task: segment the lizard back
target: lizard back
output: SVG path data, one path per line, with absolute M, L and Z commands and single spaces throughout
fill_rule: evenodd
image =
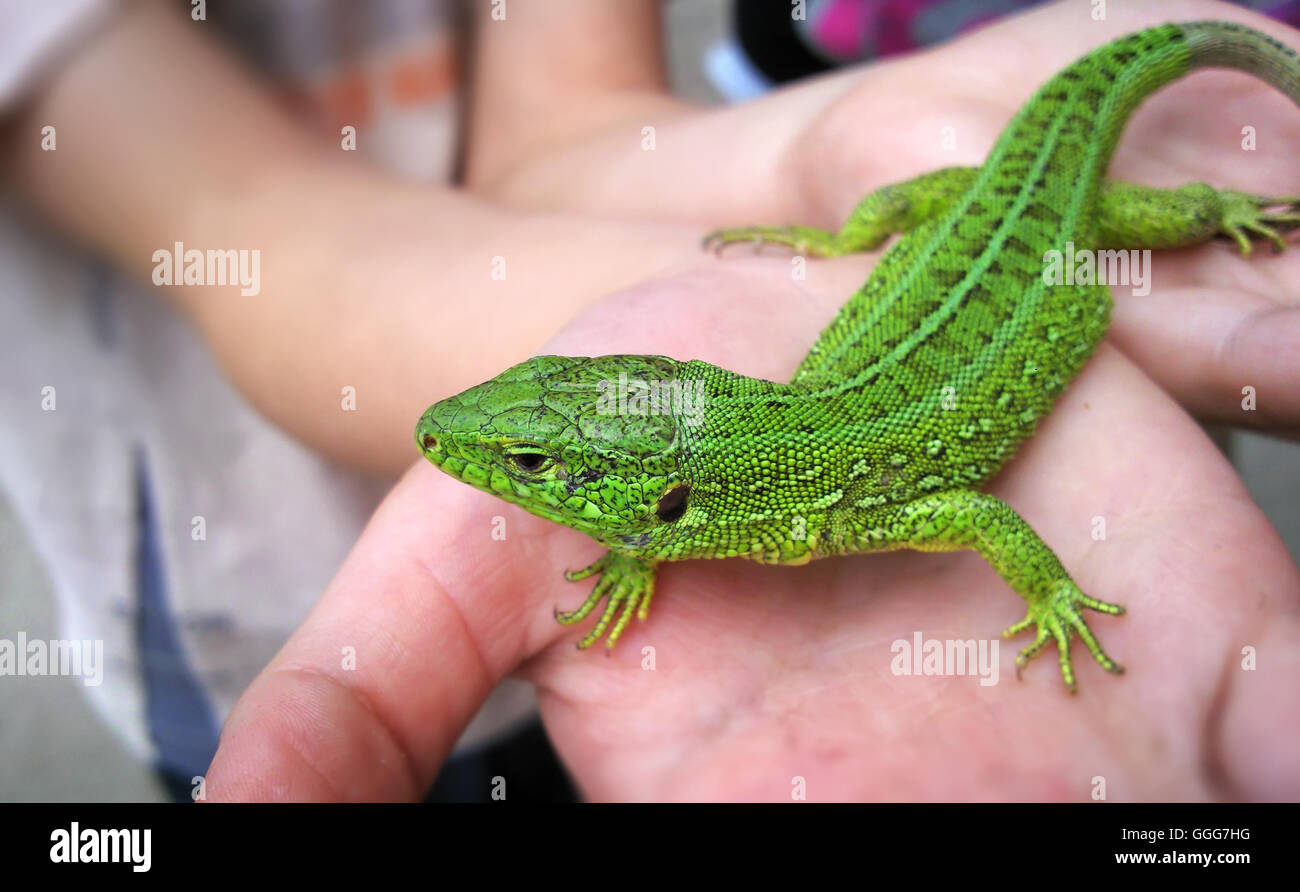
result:
M 1094 247 L 1093 214 L 1101 182 L 1126 121 L 1144 97 L 1198 67 L 1220 66 L 1248 71 L 1284 91 L 1300 105 L 1295 52 L 1264 34 L 1227 22 L 1160 26 L 1132 34 L 1089 53 L 1050 79 L 1003 131 L 972 185 L 943 217 L 908 234 L 897 243 L 819 337 L 793 378 L 794 391 L 804 393 L 800 411 L 835 430 L 839 438 L 890 458 L 892 500 L 952 485 L 975 486 L 994 474 L 1081 369 L 1104 335 L 1112 305 L 1107 286 L 1046 284 L 1043 273 L 1047 251 Z

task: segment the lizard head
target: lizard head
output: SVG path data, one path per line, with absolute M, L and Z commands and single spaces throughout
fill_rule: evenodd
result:
M 414 436 L 422 452 L 434 464 L 461 481 L 520 506 L 534 514 L 582 531 L 604 544 L 626 551 L 648 550 L 686 510 L 689 486 L 680 467 L 682 427 L 698 409 L 698 398 L 681 399 L 681 363 L 664 357 L 626 355 L 597 357 L 538 356 L 518 364 L 490 380 L 432 405 L 419 420 Z

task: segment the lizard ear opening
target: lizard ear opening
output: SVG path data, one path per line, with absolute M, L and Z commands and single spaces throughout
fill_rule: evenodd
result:
M 668 491 L 659 501 L 656 507 L 656 514 L 663 522 L 671 522 L 680 518 L 686 510 L 690 487 L 686 485 L 680 485 Z

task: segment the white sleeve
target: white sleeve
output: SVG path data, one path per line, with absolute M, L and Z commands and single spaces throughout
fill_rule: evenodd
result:
M 0 0 L 0 114 L 7 113 L 42 76 L 102 23 L 115 6 L 114 0 Z

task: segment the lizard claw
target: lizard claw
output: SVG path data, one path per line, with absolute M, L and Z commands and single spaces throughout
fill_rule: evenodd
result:
M 603 600 L 607 602 L 601 617 L 591 631 L 577 643 L 579 649 L 587 649 L 609 631 L 606 641 L 607 648 L 613 648 L 634 614 L 640 620 L 647 619 L 650 600 L 653 593 L 656 572 L 654 564 L 632 556 L 610 551 L 584 569 L 564 573 L 567 580 L 578 581 L 600 573 L 600 578 L 586 600 L 573 611 L 554 610 L 555 620 L 562 625 L 571 625 L 587 617 Z
M 1017 679 L 1021 678 L 1021 670 L 1051 642 L 1055 642 L 1058 648 L 1061 675 L 1069 691 L 1075 694 L 1077 687 L 1070 652 L 1071 639 L 1076 636 L 1082 640 L 1095 660 L 1108 672 L 1122 674 L 1123 668 L 1106 654 L 1080 614 L 1079 609 L 1084 607 L 1112 615 L 1122 615 L 1126 610 L 1121 606 L 1091 598 L 1085 594 L 1070 580 L 1060 580 L 1051 595 L 1031 601 L 1025 618 L 1003 630 L 1002 637 L 1011 637 L 1036 625 L 1036 635 L 1034 641 L 1020 652 L 1015 659 Z
M 751 226 L 716 230 L 704 237 L 703 247 L 719 255 L 728 244 L 751 241 L 757 254 L 765 245 L 777 245 L 790 249 L 796 256 L 827 257 L 836 256 L 844 252 L 836 234 L 808 227 L 798 226 Z
M 726 247 L 732 244 L 749 241 L 753 244 L 756 254 L 765 244 L 777 241 L 766 235 L 761 227 L 743 227 L 730 229 L 719 229 L 709 233 L 703 238 L 701 246 L 705 250 L 720 256 Z
M 1282 253 L 1287 248 L 1282 234 L 1300 227 L 1300 196 L 1271 197 L 1224 191 L 1224 203 L 1220 233 L 1232 237 L 1236 242 L 1243 257 L 1249 257 L 1252 252 L 1251 237 L 1257 237 L 1269 241 L 1275 253 Z M 1266 209 L 1272 207 L 1283 209 L 1270 213 Z

